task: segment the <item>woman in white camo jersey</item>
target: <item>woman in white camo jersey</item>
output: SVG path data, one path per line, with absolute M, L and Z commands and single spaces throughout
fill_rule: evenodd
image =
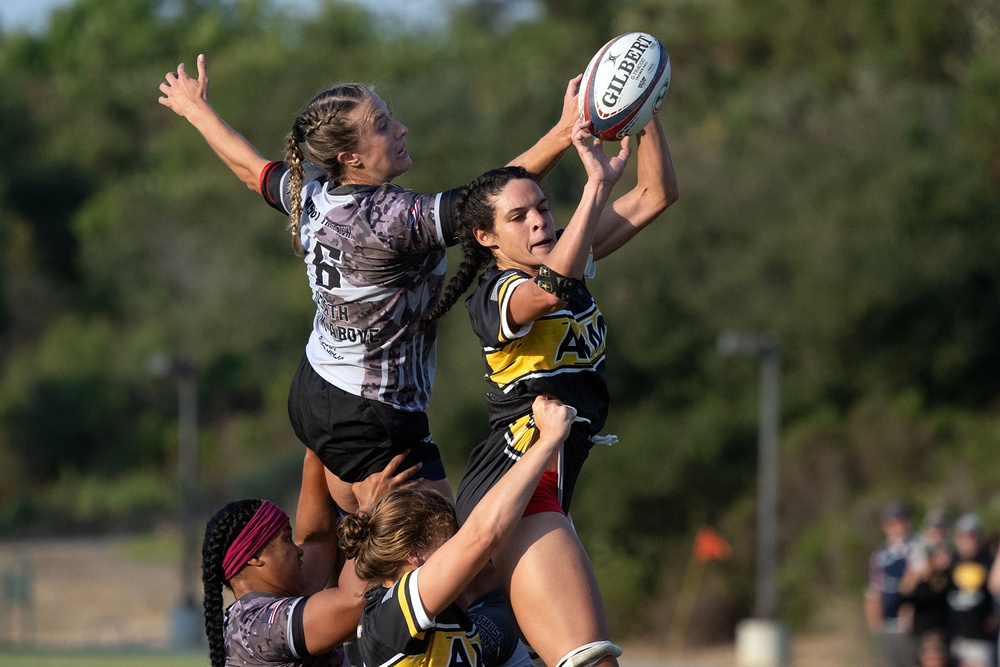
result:
M 328 492 L 323 465 L 311 450 L 305 456 L 300 494 L 295 518 L 297 541 L 293 541 L 291 523 L 286 513 L 268 500 L 248 499 L 231 502 L 218 511 L 207 524 L 202 550 L 205 625 L 212 667 L 283 665 L 294 667 L 351 667 L 340 644 L 354 635 L 362 612 L 364 584 L 357 579 L 352 566 L 342 568 L 337 586 L 325 588 L 337 571 L 338 556 L 336 532 L 338 514 Z M 356 486 L 358 503 L 364 508 L 371 507 L 386 492 L 406 485 L 416 468 L 394 472 L 404 457 L 402 453 L 393 458 L 385 469 Z M 223 611 L 223 587 L 231 589 L 235 602 Z
M 204 56 L 198 56 L 198 78 L 190 78 L 182 63 L 160 86 L 160 103 L 187 119 L 247 187 L 262 194 L 268 204 L 289 215 L 294 249 L 303 257 L 317 310 L 306 351 L 289 392 L 289 413 L 296 435 L 324 461 L 331 493 L 342 510 L 355 510 L 350 486 L 383 467 L 390 457 L 407 448 L 411 452 L 406 464 L 419 461 L 426 486 L 451 497 L 451 490 L 425 415 L 435 371 L 436 321 L 428 316 L 439 297 L 445 277 L 445 247 L 455 244 L 453 201 L 457 190 L 423 195 L 391 183 L 412 167 L 406 148 L 406 129 L 368 85 L 344 83 L 317 94 L 293 122 L 284 162 L 270 162 L 220 118 L 207 102 L 208 80 Z M 512 161 L 539 178 L 553 168 L 570 144 L 580 76 L 568 82 L 559 123 L 527 151 Z M 303 143 L 311 164 L 304 164 Z

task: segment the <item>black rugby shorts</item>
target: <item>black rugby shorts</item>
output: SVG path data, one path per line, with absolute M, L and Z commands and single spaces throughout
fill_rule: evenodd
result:
M 344 391 L 322 379 L 304 356 L 290 386 L 288 402 L 289 416 L 293 429 L 300 441 L 315 452 L 326 467 L 344 482 L 354 483 L 382 470 L 392 457 L 407 449 L 411 451 L 397 470 L 403 470 L 419 461 L 424 465 L 413 477 L 440 480 L 446 477 L 440 453 L 431 436 L 427 416 L 423 411 L 408 412 L 378 401 L 366 399 Z

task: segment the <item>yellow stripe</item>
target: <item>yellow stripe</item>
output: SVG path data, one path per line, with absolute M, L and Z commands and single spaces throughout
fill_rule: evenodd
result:
M 409 579 L 413 572 L 406 572 L 401 578 L 397 590 L 397 597 L 402 614 L 407 624 L 410 636 L 416 638 L 423 638 L 423 632 L 418 627 L 413 612 L 412 605 L 408 599 L 409 587 L 408 589 Z
M 521 454 L 524 454 L 533 442 L 537 427 L 528 425 L 533 415 L 529 414 L 523 416 L 514 422 L 508 427 L 511 434 L 511 438 L 510 447 Z
M 499 329 L 496 336 L 497 340 L 506 341 L 503 331 L 503 324 L 505 317 L 502 306 L 505 301 L 505 296 L 510 289 L 513 282 L 522 280 L 524 277 L 517 274 L 512 274 L 497 285 L 497 301 L 501 308 L 499 323 Z
M 598 346 L 590 350 L 590 355 L 582 357 L 570 352 L 557 361 L 556 355 L 569 330 L 575 332 L 579 329 L 570 318 L 537 319 L 533 324 L 531 331 L 527 336 L 512 341 L 500 349 L 486 354 L 486 361 L 492 371 L 490 376 L 491 380 L 500 386 L 504 386 L 532 373 L 553 371 L 561 368 L 588 367 L 605 352 L 605 343 L 602 337 Z

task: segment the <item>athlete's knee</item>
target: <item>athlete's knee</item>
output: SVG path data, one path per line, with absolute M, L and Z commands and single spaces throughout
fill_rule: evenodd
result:
M 619 657 L 622 653 L 621 648 L 606 639 L 579 646 L 568 653 L 557 663 L 556 667 L 591 667 L 606 657 Z

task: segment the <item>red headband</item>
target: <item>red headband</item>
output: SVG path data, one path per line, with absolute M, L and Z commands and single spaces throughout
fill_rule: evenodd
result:
M 251 519 L 234 540 L 227 550 L 223 562 L 223 570 L 224 578 L 227 582 L 240 571 L 249 561 L 258 552 L 278 533 L 289 520 L 288 516 L 273 503 L 263 499 L 261 505 Z

